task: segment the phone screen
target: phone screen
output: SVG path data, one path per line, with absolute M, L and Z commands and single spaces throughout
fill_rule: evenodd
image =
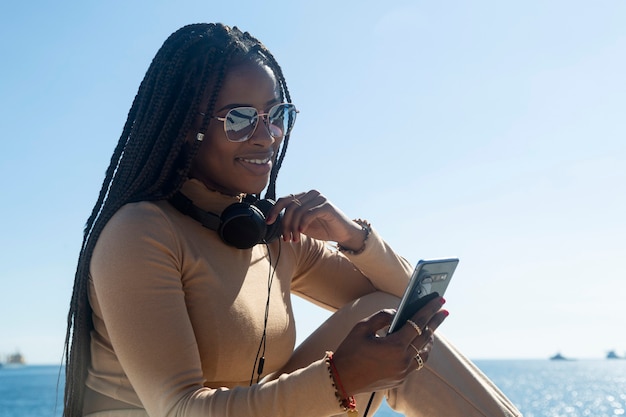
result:
M 458 264 L 459 260 L 456 258 L 447 258 L 449 259 L 420 260 L 414 270 L 404 295 L 401 301 L 396 314 L 389 329 L 388 333 L 392 333 L 401 327 L 424 305 L 438 295 L 443 295 Z

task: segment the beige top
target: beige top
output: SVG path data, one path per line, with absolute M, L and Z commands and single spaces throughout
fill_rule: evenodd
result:
M 268 246 L 261 244 L 247 250 L 236 249 L 223 243 L 216 232 L 205 228 L 164 201 L 127 204 L 119 210 L 107 224 L 96 245 L 91 263 L 90 302 L 93 308 L 92 361 L 86 385 L 94 391 L 135 407 L 145 408 L 150 416 L 324 416 L 337 414 L 340 410 L 323 358 L 307 367 L 269 382 L 249 385 L 263 330 L 264 315 L 268 294 L 268 278 L 272 278 L 264 374 L 276 371 L 289 359 L 295 344 L 295 326 L 290 296 L 294 293 L 332 310 L 376 289 L 402 296 L 413 266 L 394 253 L 375 231 L 371 233 L 364 251 L 357 255 L 345 255 L 329 248 L 327 243 L 304 237 L 299 243 L 273 242 Z M 238 199 L 207 190 L 199 181 L 189 180 L 184 184 L 183 193 L 205 210 L 218 213 Z

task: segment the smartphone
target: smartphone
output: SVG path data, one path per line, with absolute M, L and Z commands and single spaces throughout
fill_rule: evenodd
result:
M 392 333 L 401 327 L 422 307 L 429 301 L 438 296 L 443 295 L 458 264 L 459 258 L 448 258 L 444 259 L 421 260 L 417 263 L 390 327 L 387 333 Z

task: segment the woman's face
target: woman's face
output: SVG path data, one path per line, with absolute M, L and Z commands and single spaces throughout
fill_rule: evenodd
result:
M 231 195 L 237 195 L 241 193 L 258 194 L 265 188 L 282 139 L 273 139 L 263 120 L 259 120 L 256 130 L 251 138 L 243 142 L 232 142 L 227 139 L 224 129 L 224 122 L 213 118 L 210 123 L 198 152 L 193 161 L 189 176 L 200 180 L 210 189 Z M 265 113 L 274 105 L 280 102 L 277 80 L 269 67 L 255 62 L 247 62 L 229 70 L 225 77 L 215 108 L 213 116 L 224 117 L 229 110 L 235 107 L 248 106 L 256 108 L 259 113 Z

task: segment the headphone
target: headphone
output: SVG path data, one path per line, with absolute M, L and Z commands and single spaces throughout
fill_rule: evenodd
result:
M 231 204 L 222 212 L 221 216 L 204 210 L 193 204 L 193 201 L 178 191 L 168 201 L 182 213 L 201 223 L 204 227 L 217 231 L 223 242 L 239 249 L 248 249 L 260 243 L 268 244 L 280 236 L 283 213 L 281 212 L 274 223 L 270 225 L 266 225 L 266 217 L 275 203 L 272 199 L 258 199 L 253 196 L 246 196 L 242 202 Z M 267 245 L 270 268 L 268 279 L 268 292 L 265 313 L 263 334 L 258 349 L 249 385 L 253 385 L 254 375 L 256 371 L 258 383 L 263 372 L 267 339 L 267 324 L 268 320 L 271 289 L 274 276 L 275 268 L 271 268 L 272 262 L 270 249 Z M 280 258 L 281 245 L 279 245 L 276 266 Z
M 282 231 L 281 225 L 282 217 L 282 212 L 272 225 L 266 224 L 266 217 L 275 203 L 272 199 L 259 199 L 248 194 L 242 202 L 231 204 L 222 212 L 221 216 L 201 209 L 192 203 L 194 202 L 179 191 L 168 200 L 175 208 L 199 222 L 206 228 L 217 231 L 223 242 L 239 249 L 248 249 L 260 243 L 268 243 L 279 237 Z

